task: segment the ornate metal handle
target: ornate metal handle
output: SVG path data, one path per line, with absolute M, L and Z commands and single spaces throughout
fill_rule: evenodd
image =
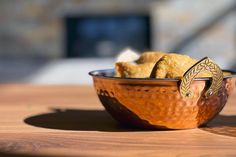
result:
M 184 75 L 181 81 L 180 88 L 180 92 L 183 97 L 191 97 L 195 94 L 194 93 L 191 89 L 191 85 L 195 77 L 200 73 L 206 71 L 210 72 L 212 76 L 212 81 L 210 86 L 208 90 L 206 91 L 205 96 L 208 97 L 217 94 L 222 85 L 223 79 L 223 73 L 219 66 L 207 57 L 206 57 L 202 59 L 190 68 Z

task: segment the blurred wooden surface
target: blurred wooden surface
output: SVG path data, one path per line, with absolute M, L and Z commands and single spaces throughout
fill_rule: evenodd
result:
M 0 156 L 20 157 L 23 156 L 40 156 L 44 157 L 53 156 L 102 156 L 130 156 L 141 157 L 146 156 L 187 157 L 195 157 L 236 156 L 236 92 L 234 92 L 226 106 L 219 116 L 206 127 L 197 129 L 173 131 L 149 131 L 139 130 L 132 128 L 125 128 L 117 123 L 106 113 L 96 97 L 93 87 L 83 86 L 45 86 L 23 85 L 0 85 Z

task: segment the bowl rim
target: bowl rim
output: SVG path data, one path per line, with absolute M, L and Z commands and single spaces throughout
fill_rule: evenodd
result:
M 119 80 L 134 80 L 151 81 L 155 80 L 158 81 L 174 81 L 174 82 L 182 80 L 179 78 L 124 78 L 112 76 L 107 76 L 105 75 L 109 73 L 113 73 L 116 71 L 113 69 L 102 69 L 100 70 L 94 70 L 89 72 L 88 74 L 93 77 L 108 79 Z M 236 77 L 236 72 L 231 70 L 221 70 L 224 72 L 228 72 L 232 74 L 230 75 L 224 76 L 224 80 L 225 79 Z M 194 80 L 201 81 L 206 81 L 211 80 L 211 77 L 197 77 L 199 78 L 195 78 Z

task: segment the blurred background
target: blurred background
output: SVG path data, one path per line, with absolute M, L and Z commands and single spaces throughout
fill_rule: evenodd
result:
M 116 57 L 119 52 L 128 47 L 133 49 L 138 52 L 146 50 L 156 50 L 181 53 L 189 55 L 198 59 L 208 56 L 217 62 L 222 68 L 232 70 L 236 69 L 236 0 L 223 0 L 219 1 L 211 0 L 197 0 L 199 1 L 179 0 L 0 0 L 0 83 L 20 83 L 43 84 L 91 84 L 92 82 L 87 73 L 91 70 L 108 68 L 112 68 Z

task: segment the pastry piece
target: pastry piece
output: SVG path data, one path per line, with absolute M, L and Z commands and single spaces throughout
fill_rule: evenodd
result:
M 165 55 L 167 53 L 162 52 L 148 51 L 150 52 L 146 52 L 142 53 L 138 60 L 135 62 L 138 64 L 149 63 L 151 62 L 152 64 L 152 62 L 156 63 L 159 59 Z
M 132 78 L 149 78 L 151 72 L 155 63 L 150 63 L 138 64 L 127 62 L 117 62 L 115 66 L 115 77 Z
M 179 78 L 183 77 L 183 76 L 187 70 L 193 66 L 193 65 L 198 61 L 194 59 L 189 57 L 189 56 L 177 54 L 171 53 L 162 57 L 155 65 L 152 72 L 151 73 L 150 77 L 155 78 Z M 200 73 L 197 77 L 209 77 L 211 73 L 205 72 L 204 73 Z
M 115 70 L 115 77 L 132 78 L 181 78 L 186 72 L 188 70 L 196 63 L 197 63 L 197 60 L 189 57 L 189 56 L 172 53 L 167 54 L 162 52 L 156 52 L 152 51 L 154 52 L 144 52 L 135 63 L 129 62 L 120 62 L 116 63 Z M 205 72 L 199 74 L 197 77 L 211 77 L 211 76 L 210 72 L 205 71 Z

